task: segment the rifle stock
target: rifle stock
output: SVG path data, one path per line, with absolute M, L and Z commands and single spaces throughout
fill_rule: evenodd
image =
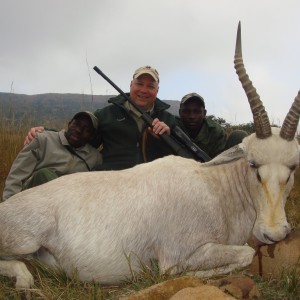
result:
M 200 159 L 200 161 L 205 162 L 209 161 L 211 159 L 208 154 L 195 144 L 185 133 L 179 126 L 175 126 L 172 130 L 172 134 L 174 135 L 194 154 L 196 158 Z

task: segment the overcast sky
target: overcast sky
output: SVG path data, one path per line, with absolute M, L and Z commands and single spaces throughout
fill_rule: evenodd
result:
M 92 69 L 96 65 L 123 90 L 127 93 L 134 69 L 144 65 L 150 65 L 156 68 L 160 74 L 160 88 L 158 96 L 161 99 L 180 100 L 185 93 L 196 92 L 205 97 L 208 113 L 220 117 L 233 124 L 249 123 L 252 119 L 246 96 L 235 72 L 233 62 L 237 24 L 240 19 L 242 26 L 242 42 L 245 67 L 267 110 L 271 123 L 281 125 L 300 87 L 300 17 L 300 0 L 154 0 L 150 1 L 132 0 L 0 0 L 0 92 L 12 92 L 22 94 L 34 94 L 47 93 L 118 94 L 115 90 Z

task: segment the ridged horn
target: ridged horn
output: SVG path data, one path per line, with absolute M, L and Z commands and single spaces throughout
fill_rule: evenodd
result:
M 255 130 L 257 138 L 264 139 L 272 135 L 271 128 L 268 116 L 257 92 L 249 78 L 246 72 L 244 65 L 242 56 L 241 35 L 241 22 L 239 22 L 237 33 L 235 54 L 234 61 L 234 65 L 237 74 L 245 92 L 247 96 L 253 116 Z
M 298 124 L 299 120 L 300 112 L 300 91 L 298 91 L 298 94 L 295 99 L 285 119 L 281 128 L 280 135 L 284 140 L 290 141 L 294 139 Z

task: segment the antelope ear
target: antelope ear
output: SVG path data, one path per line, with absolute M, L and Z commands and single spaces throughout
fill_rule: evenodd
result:
M 206 163 L 201 164 L 204 166 L 211 166 L 229 163 L 237 160 L 246 156 L 246 145 L 243 143 L 239 143 L 241 144 L 236 145 L 221 153 L 213 159 Z

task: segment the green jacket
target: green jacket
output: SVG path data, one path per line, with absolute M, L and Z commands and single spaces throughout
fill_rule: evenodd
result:
M 147 127 L 146 123 L 141 133 L 139 130 L 137 124 L 131 114 L 124 106 L 126 99 L 121 94 L 119 96 L 109 99 L 108 103 L 113 103 L 101 109 L 96 110 L 95 114 L 99 121 L 99 134 L 97 140 L 94 144 L 95 147 L 102 145 L 103 163 L 100 170 L 119 170 L 129 168 L 141 163 L 153 160 L 173 153 L 169 146 L 165 144 L 162 140 L 155 138 L 147 132 Z M 153 113 L 151 115 L 152 119 L 157 118 L 169 125 L 171 128 L 176 125 L 176 120 L 173 115 L 166 111 L 170 106 L 157 98 L 155 102 Z
M 200 130 L 195 139 L 193 139 L 194 143 L 201 149 L 207 153 L 212 159 L 226 149 L 225 148 L 227 137 L 226 133 L 222 127 L 217 123 L 209 118 L 205 117 L 203 121 L 203 124 Z M 188 134 L 188 130 L 184 126 L 179 117 L 176 117 L 178 124 L 185 133 Z

